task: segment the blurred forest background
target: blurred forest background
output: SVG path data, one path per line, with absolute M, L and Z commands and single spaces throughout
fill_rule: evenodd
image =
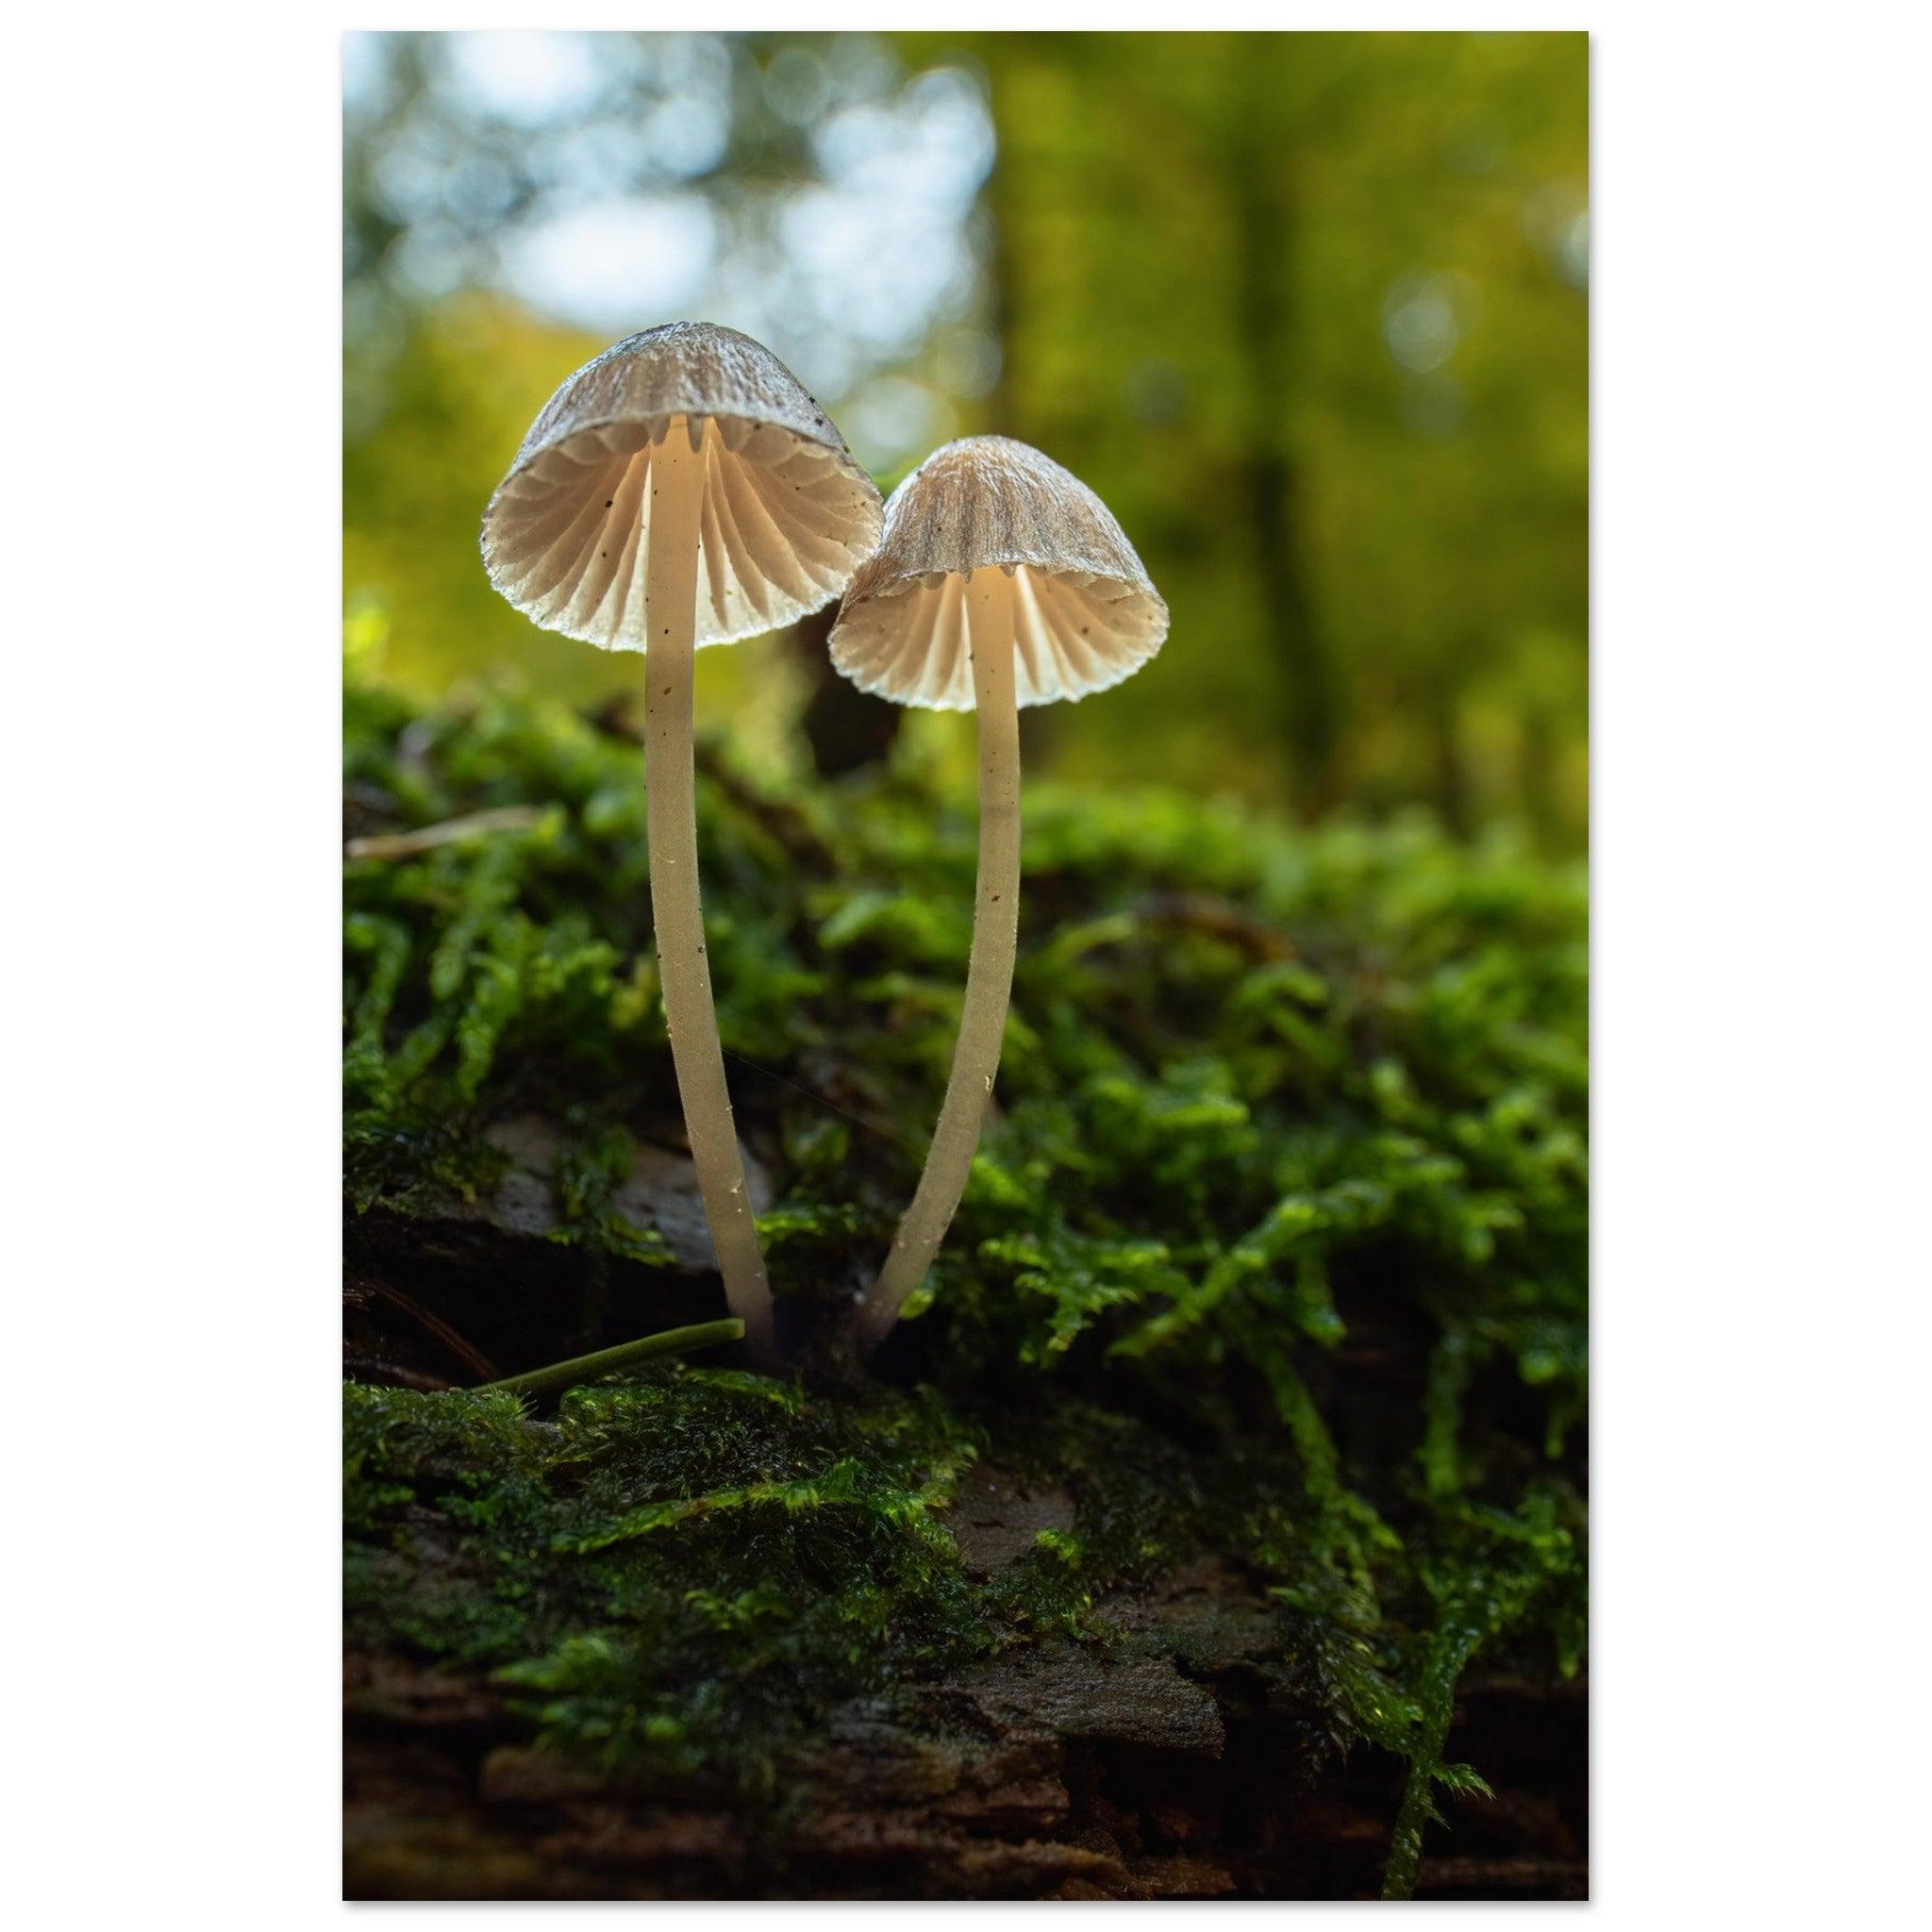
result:
M 345 40 L 345 585 L 349 645 L 366 669 L 421 692 L 500 677 L 582 702 L 631 690 L 638 663 L 539 631 L 491 591 L 476 555 L 479 514 L 537 409 L 566 373 L 621 334 L 681 316 L 731 324 L 771 345 L 826 407 L 884 490 L 948 437 L 991 429 L 1033 441 L 1089 482 L 1118 514 L 1174 612 L 1168 645 L 1140 676 L 1088 703 L 1027 714 L 1029 761 L 1069 776 L 1154 778 L 1314 815 L 1425 807 L 1457 831 L 1514 823 L 1551 851 L 1580 850 L 1587 829 L 1587 38 L 1575 35 L 352 34 Z M 801 775 L 897 752 L 973 769 L 970 725 L 863 699 L 827 674 L 817 630 L 700 654 L 700 722 Z

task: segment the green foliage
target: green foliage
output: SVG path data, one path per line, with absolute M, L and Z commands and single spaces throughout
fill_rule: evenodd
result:
M 1104 1641 L 1107 1590 L 1200 1548 L 1242 1565 L 1276 1593 L 1283 1654 L 1319 1686 L 1333 1738 L 1399 1754 L 1412 1768 L 1389 1882 L 1409 1884 L 1434 1792 L 1475 1790 L 1474 1774 L 1441 1761 L 1457 1674 L 1495 1645 L 1574 1669 L 1581 1639 L 1581 1421 L 1587 1390 L 1584 881 L 1502 841 L 1457 847 L 1419 823 L 1305 832 L 1176 791 L 1042 785 L 1028 791 L 1020 967 L 995 1117 L 911 1332 L 921 1389 L 833 1395 L 721 1371 L 673 1367 L 573 1392 L 547 1424 L 503 1397 L 349 1391 L 351 1629 L 504 1674 L 541 1729 L 636 1774 L 756 1783 L 826 1703 L 1056 1629 Z M 536 1110 L 565 1137 L 552 1184 L 566 1240 L 621 1261 L 661 1257 L 610 1206 L 640 1125 L 675 1107 L 650 955 L 639 747 L 564 710 L 491 694 L 429 712 L 352 681 L 346 746 L 357 828 L 391 841 L 348 866 L 346 1117 L 353 1198 L 408 1213 L 429 1191 L 480 1187 L 500 1164 L 491 1124 Z M 907 768 L 803 799 L 774 791 L 708 751 L 698 785 L 711 961 L 740 1120 L 781 1190 L 760 1224 L 780 1298 L 831 1305 L 862 1286 L 911 1190 L 944 1079 L 962 978 L 973 864 L 971 807 Z M 952 1488 L 984 1444 L 1074 1492 L 1078 1519 L 991 1582 L 963 1573 L 945 1524 Z M 475 837 L 410 838 L 491 812 Z
M 1474 1767 L 1444 1763 L 1441 1756 L 1452 1718 L 1455 1685 L 1471 1657 L 1507 1630 L 1543 1595 L 1558 1598 L 1550 1621 L 1558 1631 L 1580 1628 L 1583 1609 L 1575 1539 L 1561 1521 L 1562 1502 L 1547 1490 L 1532 1491 L 1514 1515 L 1475 1507 L 1457 1513 L 1454 1547 L 1424 1564 L 1424 1580 L 1436 1605 L 1436 1623 L 1422 1649 L 1414 1676 L 1414 1727 L 1407 1751 L 1411 1762 L 1384 1882 L 1384 1898 L 1407 1898 L 1412 1893 L 1420 1867 L 1424 1824 L 1440 1818 L 1431 1801 L 1434 1789 L 1487 1797 L 1489 1789 Z
M 531 1420 L 508 1395 L 457 1392 L 434 1396 L 349 1385 L 345 1428 L 350 1541 L 346 1616 L 352 1640 L 404 1642 L 452 1662 L 493 1668 L 548 1738 L 592 1750 L 608 1767 L 634 1777 L 694 1779 L 753 1790 L 770 1788 L 774 1752 L 835 1699 L 1083 1622 L 1093 1586 L 1128 1574 L 1174 1533 L 1177 1491 L 1148 1510 L 1144 1487 L 1083 1507 L 1081 1540 L 1048 1543 L 994 1582 L 973 1583 L 962 1573 L 941 1514 L 979 1450 L 977 1437 L 933 1391 L 831 1400 L 742 1373 L 674 1367 L 569 1392 L 552 1424 Z M 1067 1414 L 1034 1431 L 1032 1455 L 1063 1467 L 1096 1432 L 1119 1445 L 1110 1421 Z
M 643 275 L 636 310 L 566 326 L 574 291 L 520 278 L 536 314 L 504 298 L 491 265 L 513 261 L 559 212 L 652 206 L 715 239 L 683 298 L 689 313 L 750 328 L 793 363 L 886 485 L 946 437 L 988 429 L 1034 441 L 1093 486 L 1121 519 L 1174 612 L 1175 644 L 1102 704 L 1053 708 L 1028 738 L 1062 776 L 1091 779 L 1136 770 L 1309 809 L 1426 801 L 1453 823 L 1527 822 L 1558 850 L 1582 846 L 1587 807 L 1588 46 L 1582 33 L 1063 34 L 941 30 L 900 35 L 611 36 L 595 98 L 511 125 L 469 95 L 435 36 L 387 36 L 380 102 L 358 106 L 346 125 L 345 591 L 391 620 L 393 670 L 427 691 L 512 664 L 541 689 L 580 698 L 622 687 L 622 665 L 545 636 L 491 592 L 475 559 L 477 518 L 533 416 L 563 375 L 624 330 L 664 321 Z M 853 192 L 826 172 L 908 111 L 927 124 L 936 159 L 991 139 L 957 200 L 877 149 L 865 157 L 865 194 L 898 206 L 902 273 L 853 287 L 843 257 L 793 241 L 794 214 Z M 742 728 L 778 736 L 795 723 L 803 681 L 784 653 L 724 652 L 700 659 Z M 681 109 L 715 119 L 722 151 L 696 171 L 653 158 L 651 133 Z M 929 104 L 962 87 L 975 105 L 937 115 Z
M 983 426 L 1039 442 L 1097 489 L 1141 549 L 1193 651 L 1161 658 L 1097 709 L 1062 724 L 1062 770 L 1084 778 L 1120 771 L 1124 746 L 1155 748 L 1163 773 L 1307 806 L 1425 799 L 1454 820 L 1526 819 L 1573 846 L 1582 837 L 1587 694 L 1587 42 L 1581 34 L 1195 33 L 1074 35 L 934 32 L 912 42 L 927 60 L 963 49 L 984 65 L 999 152 L 987 190 L 1003 362 Z

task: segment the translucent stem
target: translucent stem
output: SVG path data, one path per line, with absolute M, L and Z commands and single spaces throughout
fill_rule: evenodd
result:
M 906 1300 L 923 1282 L 962 1197 L 998 1070 L 1015 958 L 1020 875 L 1020 755 L 1015 691 L 1013 583 L 993 568 L 975 572 L 967 585 L 966 605 L 979 743 L 979 843 L 976 903 L 966 991 L 947 1091 L 922 1178 L 884 1267 L 867 1300 L 863 1327 L 868 1344 L 875 1344 L 893 1324 Z
M 705 463 L 681 416 L 651 454 L 645 577 L 647 831 L 651 895 L 666 1022 L 691 1150 L 728 1305 L 741 1321 L 754 1359 L 775 1359 L 771 1296 L 751 1212 L 724 1074 L 702 924 L 694 798 L 692 734 L 695 606 Z

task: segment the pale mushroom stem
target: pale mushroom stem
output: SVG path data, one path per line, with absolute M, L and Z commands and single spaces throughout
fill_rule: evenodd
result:
M 696 1176 L 731 1314 L 743 1321 L 748 1349 L 760 1361 L 775 1360 L 771 1296 L 751 1211 L 729 1101 L 708 963 L 701 910 L 693 778 L 693 671 L 699 537 L 705 476 L 702 422 L 695 430 L 679 415 L 650 457 L 645 572 L 647 833 L 651 899 L 667 1028 Z
M 966 590 L 968 641 L 974 676 L 979 747 L 979 849 L 975 911 L 964 1006 L 946 1093 L 923 1175 L 884 1267 L 867 1299 L 863 1330 L 871 1346 L 891 1329 L 905 1301 L 924 1281 L 964 1192 L 1000 1059 L 1015 960 L 1020 874 L 1020 753 L 1015 689 L 1013 582 L 997 567 L 974 572 Z

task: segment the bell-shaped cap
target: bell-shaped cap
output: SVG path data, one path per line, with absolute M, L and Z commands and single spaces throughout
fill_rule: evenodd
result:
M 769 350 L 738 331 L 707 323 L 673 323 L 624 339 L 568 377 L 539 414 L 484 515 L 481 551 L 491 581 L 507 599 L 543 626 L 608 649 L 645 649 L 643 578 L 653 456 L 675 432 L 700 452 L 704 466 L 695 644 L 723 644 L 781 626 L 836 598 L 877 540 L 883 512 L 878 492 L 819 405 Z
M 1030 445 L 999 436 L 955 441 L 934 453 L 898 486 L 886 505 L 884 537 L 850 583 L 829 642 L 833 665 L 860 688 L 901 704 L 939 709 L 972 709 L 975 696 L 966 637 L 966 584 L 975 571 L 997 567 L 1013 578 L 1012 611 L 1016 701 L 1021 707 L 1076 699 L 1124 681 L 1154 655 L 1166 636 L 1170 617 L 1131 544 L 1101 500 L 1074 476 Z

